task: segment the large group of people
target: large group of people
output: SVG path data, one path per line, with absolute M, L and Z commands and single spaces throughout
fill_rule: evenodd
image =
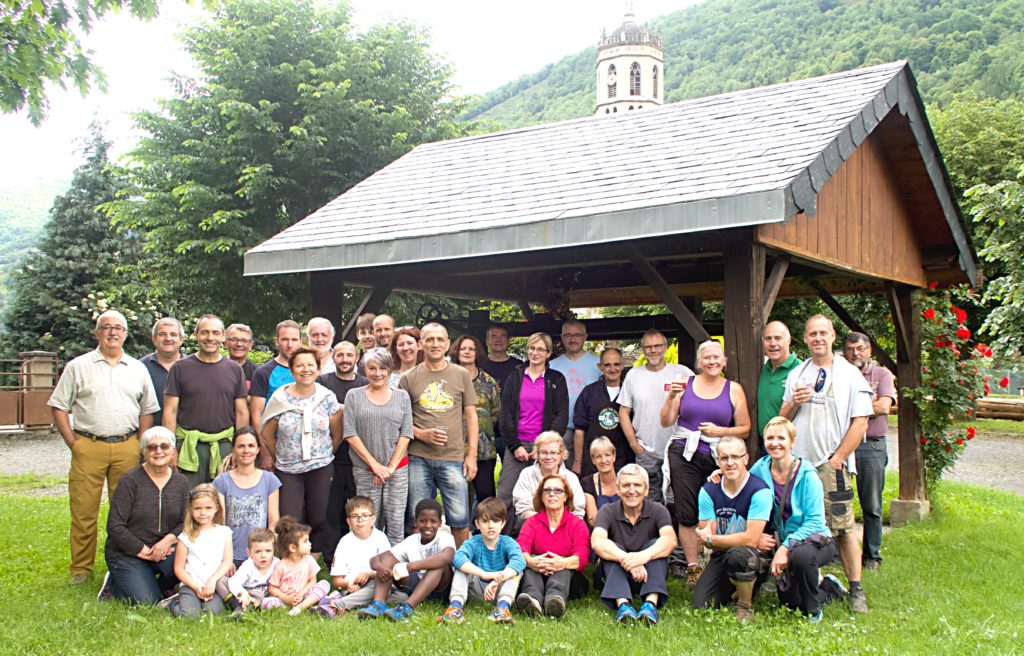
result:
M 96 552 L 98 511 L 104 483 L 110 496 L 105 553 L 108 572 L 99 597 L 166 606 L 177 616 L 280 608 L 332 618 L 351 612 L 362 618 L 409 619 L 424 599 L 448 603 L 438 622 L 460 623 L 470 597 L 494 604 L 488 619 L 509 624 L 513 613 L 562 617 L 569 601 L 594 590 L 620 623 L 658 623 L 673 571 L 691 590 L 693 608 L 733 606 L 739 621 L 753 620 L 753 597 L 772 575 L 780 604 L 818 622 L 827 603 L 847 599 L 853 611 L 868 611 L 861 570 L 879 568 L 886 419 L 896 395 L 891 372 L 872 363 L 869 337 L 851 332 L 837 355 L 833 323 L 821 314 L 807 320 L 803 337 L 811 356 L 803 362 L 790 352 L 791 334 L 781 321 L 765 326 L 756 425 L 740 384 L 725 377 L 728 362 L 719 341 L 698 344 L 694 370 L 664 361 L 669 340 L 655 329 L 640 336 L 644 363 L 626 371 L 620 348 L 589 352 L 585 323 L 571 319 L 562 325 L 560 357 L 550 334 L 534 332 L 526 341 L 524 362 L 508 354 L 508 330 L 492 324 L 484 342 L 467 334 L 452 340 L 443 324 L 398 327 L 389 315 L 358 317 L 358 344 L 338 340 L 331 322 L 318 316 L 303 326 L 289 319 L 276 325 L 274 356 L 258 367 L 249 362 L 253 330 L 206 314 L 195 325 L 196 353 L 183 356 L 184 327 L 174 318 L 161 318 L 151 329 L 155 351 L 139 361 L 124 353 L 127 319 L 111 309 L 96 320 L 97 349 L 68 362 L 50 399 L 56 427 L 71 450 L 71 584 L 89 581 Z M 857 539 L 853 514 L 854 476 L 864 517 L 864 548 Z M 821 569 L 839 556 L 847 583 Z M 747 449 L 757 432 L 762 456 Z

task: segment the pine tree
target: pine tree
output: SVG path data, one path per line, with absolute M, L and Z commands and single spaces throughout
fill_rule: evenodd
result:
M 98 205 L 113 200 L 120 182 L 108 166 L 109 144 L 98 125 L 93 124 L 84 149 L 85 163 L 76 169 L 68 192 L 55 198 L 42 240 L 26 257 L 21 268 L 14 276 L 12 298 L 5 317 L 4 349 L 9 357 L 20 351 L 37 350 L 55 351 L 63 362 L 95 347 L 93 314 L 97 307 L 102 308 L 103 289 L 114 279 L 117 267 L 134 259 L 139 250 L 137 237 L 120 234 L 112 227 L 107 217 L 96 210 Z

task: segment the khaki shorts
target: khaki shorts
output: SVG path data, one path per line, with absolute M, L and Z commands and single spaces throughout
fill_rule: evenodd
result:
M 835 537 L 854 531 L 855 526 L 853 507 L 854 492 L 851 475 L 845 463 L 840 471 L 835 469 L 827 461 L 816 469 L 823 487 L 826 524 Z

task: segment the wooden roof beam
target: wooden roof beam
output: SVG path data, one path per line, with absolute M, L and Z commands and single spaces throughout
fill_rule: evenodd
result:
M 700 342 L 710 339 L 710 336 L 701 323 L 674 293 L 670 287 L 651 264 L 644 257 L 634 245 L 630 244 L 626 250 L 630 260 L 635 268 L 655 291 L 663 302 L 695 341 Z

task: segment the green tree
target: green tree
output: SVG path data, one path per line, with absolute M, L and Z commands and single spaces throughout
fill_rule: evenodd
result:
M 53 350 L 64 361 L 96 346 L 92 334 L 96 310 L 107 307 L 103 287 L 114 283 L 117 265 L 135 260 L 139 249 L 138 238 L 113 231 L 105 216 L 96 210 L 98 205 L 112 200 L 121 182 L 108 165 L 108 144 L 98 126 L 93 125 L 84 151 L 86 162 L 76 170 L 69 192 L 55 199 L 43 237 L 36 250 L 27 256 L 22 268 L 14 274 L 12 299 L 5 318 L 4 346 L 8 356 L 27 350 Z M 130 327 L 144 330 L 149 326 L 133 325 L 130 317 Z
M 37 125 L 44 119 L 48 105 L 46 84 L 56 84 L 63 88 L 69 80 L 84 96 L 93 85 L 104 86 L 103 74 L 90 59 L 91 52 L 83 48 L 81 36 L 90 32 L 95 22 L 108 13 L 126 8 L 131 15 L 148 20 L 158 14 L 157 0 L 78 0 L 74 2 L 37 0 L 33 1 L 3 0 L 0 8 L 0 110 L 11 113 L 27 106 L 29 118 Z
M 244 321 L 265 332 L 283 317 L 305 315 L 307 298 L 302 276 L 241 277 L 242 255 L 248 249 L 301 219 L 419 143 L 460 136 L 469 127 L 454 122 L 461 106 L 449 99 L 449 67 L 429 52 L 426 33 L 410 23 L 396 23 L 374 27 L 364 34 L 353 33 L 345 5 L 323 7 L 306 0 L 234 0 L 223 4 L 208 23 L 187 32 L 184 43 L 201 70 L 200 78 L 179 80 L 177 96 L 162 102 L 162 111 L 138 114 L 137 125 L 147 134 L 131 154 L 127 185 L 119 200 L 105 207 L 116 224 L 146 236 L 148 286 L 176 302 L 183 315 L 215 310 L 232 321 Z

